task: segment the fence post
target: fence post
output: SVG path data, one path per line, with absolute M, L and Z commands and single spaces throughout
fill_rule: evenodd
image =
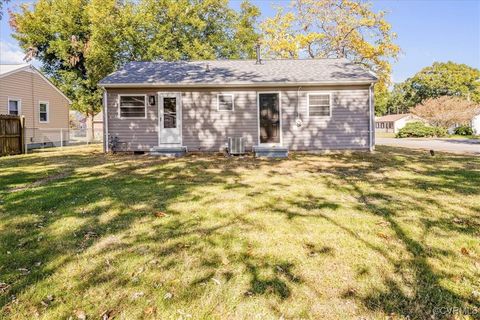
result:
M 61 128 L 60 131 L 60 145 L 62 149 L 63 147 L 63 128 Z
M 22 115 L 20 119 L 20 136 L 21 152 L 22 154 L 26 154 L 27 152 L 26 144 L 25 125 L 25 116 Z

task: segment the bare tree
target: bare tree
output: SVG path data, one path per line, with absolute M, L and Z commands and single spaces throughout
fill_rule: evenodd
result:
M 440 96 L 442 97 L 428 99 L 414 107 L 411 111 L 414 114 L 428 121 L 433 125 L 446 128 L 456 125 L 460 125 L 469 124 L 473 117 L 480 112 L 480 105 L 473 102 L 458 97 L 446 96 Z

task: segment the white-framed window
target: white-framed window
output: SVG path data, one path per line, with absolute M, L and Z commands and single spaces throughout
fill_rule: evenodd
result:
M 218 94 L 217 97 L 217 110 L 220 111 L 233 111 L 234 109 L 234 95 L 232 94 Z
M 39 104 L 39 122 L 42 123 L 48 123 L 49 121 L 49 103 L 45 101 L 40 101 Z
M 133 118 L 142 119 L 146 118 L 147 95 L 141 94 L 123 94 L 119 96 L 119 102 L 118 100 L 119 109 L 118 110 L 120 118 L 127 118 L 131 119 Z
M 7 113 L 10 115 L 20 115 L 21 113 L 21 100 L 19 99 L 8 98 L 8 108 Z
M 308 113 L 309 116 L 318 117 L 331 117 L 332 112 L 331 99 L 331 93 L 320 92 L 318 93 L 308 93 L 307 97 Z

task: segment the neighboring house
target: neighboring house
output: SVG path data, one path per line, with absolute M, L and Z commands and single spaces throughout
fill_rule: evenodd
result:
M 34 67 L 28 64 L 20 64 L 18 65 L 0 65 L 0 114 L 21 115 L 25 117 L 25 142 L 28 148 L 32 148 L 44 146 L 60 145 L 62 138 L 65 144 L 68 140 L 69 116 L 69 110 L 70 100 L 41 73 Z
M 376 132 L 392 133 L 396 133 L 408 123 L 413 122 L 423 121 L 421 118 L 412 114 L 390 114 L 392 115 L 387 115 L 375 118 L 375 128 Z
M 104 101 L 105 147 L 108 152 L 108 137 L 116 137 L 125 151 L 150 151 L 174 147 L 194 151 L 217 151 L 225 149 L 228 137 L 243 137 L 247 150 L 257 147 L 282 148 L 294 150 L 360 149 L 368 150 L 374 147 L 373 108 L 373 84 L 378 80 L 370 71 L 345 59 L 301 59 L 295 60 L 249 60 L 170 62 L 132 62 L 103 79 L 99 85 L 105 88 Z
M 86 137 L 91 131 L 92 122 L 83 114 L 81 112 L 74 110 L 70 110 L 70 128 L 74 130 L 73 135 L 77 137 L 81 136 Z M 94 117 L 93 122 L 94 136 L 94 140 L 101 141 L 103 137 L 103 112 L 100 112 Z
M 471 124 L 473 131 L 474 135 L 480 135 L 480 113 L 478 114 L 472 118 L 471 123 Z

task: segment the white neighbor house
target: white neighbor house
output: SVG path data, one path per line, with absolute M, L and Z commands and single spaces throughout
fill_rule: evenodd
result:
M 390 114 L 392 115 L 387 115 L 375 118 L 375 131 L 377 132 L 392 133 L 396 133 L 408 123 L 413 122 L 423 121 L 424 120 L 412 114 Z

